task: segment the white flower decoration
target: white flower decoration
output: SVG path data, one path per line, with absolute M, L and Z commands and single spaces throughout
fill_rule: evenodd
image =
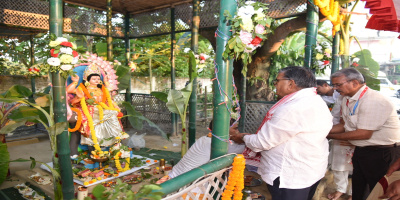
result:
M 359 62 L 360 59 L 356 57 L 356 58 L 353 59 L 353 62 Z
M 62 42 L 68 42 L 68 40 L 67 39 L 62 37 L 58 37 L 56 40 L 56 41 L 61 43 Z
M 47 59 L 47 63 L 52 66 L 59 66 L 60 64 L 60 60 L 61 59 L 57 58 L 52 57 L 52 58 Z
M 62 70 L 67 71 L 71 69 L 72 69 L 72 65 L 61 65 L 60 67 Z
M 60 49 L 60 53 L 64 53 L 67 54 L 72 55 L 73 50 L 71 49 L 73 48 L 67 47 L 61 47 Z
M 78 57 L 74 57 L 71 62 L 71 64 L 75 64 L 78 63 L 79 60 Z
M 121 154 L 120 158 L 121 157 L 122 158 L 126 158 L 130 157 L 130 151 L 128 151 L 120 150 Z
M 246 17 L 252 17 L 250 16 L 254 15 L 255 11 L 253 6 L 246 6 L 239 8 L 237 15 L 241 18 Z
M 321 51 L 322 49 L 322 47 L 318 45 L 315 49 L 316 50 Z

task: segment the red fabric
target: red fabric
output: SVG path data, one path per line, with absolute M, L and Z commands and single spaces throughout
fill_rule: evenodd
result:
M 400 8 L 396 10 L 396 8 L 393 2 L 395 0 L 361 0 L 366 2 L 365 8 L 369 8 L 370 10 L 370 14 L 372 14 L 372 16 L 369 20 L 366 26 L 366 28 L 378 30 L 391 31 L 396 32 L 400 32 L 400 20 L 397 19 L 397 12 L 400 12 Z

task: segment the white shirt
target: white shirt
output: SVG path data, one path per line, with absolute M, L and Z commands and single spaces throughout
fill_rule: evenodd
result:
M 246 135 L 244 139 L 246 146 L 256 152 L 261 152 L 261 165 L 258 170 L 258 172 L 267 184 L 272 185 L 274 180 L 280 176 L 280 188 L 299 189 L 309 187 L 324 177 L 327 168 L 328 160 L 328 142 L 326 138 L 332 126 L 332 117 L 326 104 L 319 95 L 315 95 L 313 88 L 307 88 L 299 91 L 294 95 L 292 100 L 276 108 L 271 119 L 264 124 L 258 134 Z
M 346 132 L 358 129 L 372 130 L 373 133 L 370 139 L 364 140 L 350 140 L 349 142 L 356 146 L 388 145 L 400 142 L 400 124 L 395 107 L 387 97 L 369 87 L 365 93 L 360 99 L 359 98 L 366 86 L 364 86 L 352 97 L 345 96 L 342 101 L 341 105 L 342 109 L 342 117 L 345 123 L 344 127 Z M 358 105 L 355 110 L 354 115 L 350 115 L 350 112 L 353 112 L 356 101 L 359 99 Z M 347 100 L 349 100 L 348 107 L 346 104 Z
M 339 94 L 335 89 L 332 96 L 322 95 L 321 94 L 322 99 L 327 103 L 325 104 L 331 105 L 329 104 L 334 104 L 339 97 L 340 96 L 340 92 Z
M 173 178 L 200 166 L 210 161 L 211 153 L 211 144 L 212 138 L 204 136 L 196 140 L 196 142 L 192 145 L 184 156 L 173 168 L 169 174 L 170 177 Z M 241 144 L 237 144 L 233 142 L 232 144 L 228 144 L 228 153 L 242 153 L 245 147 L 245 146 Z

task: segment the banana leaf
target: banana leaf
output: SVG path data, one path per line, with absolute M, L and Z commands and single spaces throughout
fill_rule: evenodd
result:
M 168 94 L 164 92 L 158 92 L 154 91 L 156 92 L 151 92 L 151 96 L 152 95 L 158 99 L 166 103 L 168 102 Z
M 167 105 L 168 109 L 172 112 L 180 115 L 181 119 L 184 119 L 186 115 L 186 108 L 188 104 L 189 99 L 192 91 L 192 83 L 189 83 L 186 87 L 179 91 L 180 90 L 170 90 L 168 96 L 168 100 Z
M 15 85 L 11 87 L 11 88 L 1 95 L 0 96 L 2 98 L 27 98 L 32 95 L 32 92 L 27 88 L 23 86 L 19 85 Z

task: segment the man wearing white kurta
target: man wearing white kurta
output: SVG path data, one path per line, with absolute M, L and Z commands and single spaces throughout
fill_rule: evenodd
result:
M 316 81 L 314 75 L 308 68 L 300 67 L 288 67 L 281 70 L 274 82 L 277 90 L 276 94 L 281 99 L 270 110 L 267 114 L 262 123 L 257 134 L 239 134 L 231 139 L 238 143 L 244 142 L 253 152 L 261 152 L 260 165 L 258 172 L 267 184 L 273 200 L 299 200 L 312 199 L 319 182 L 324 176 L 327 168 L 328 160 L 328 142 L 326 138 L 332 125 L 332 117 L 326 104 L 319 95 L 316 94 Z

